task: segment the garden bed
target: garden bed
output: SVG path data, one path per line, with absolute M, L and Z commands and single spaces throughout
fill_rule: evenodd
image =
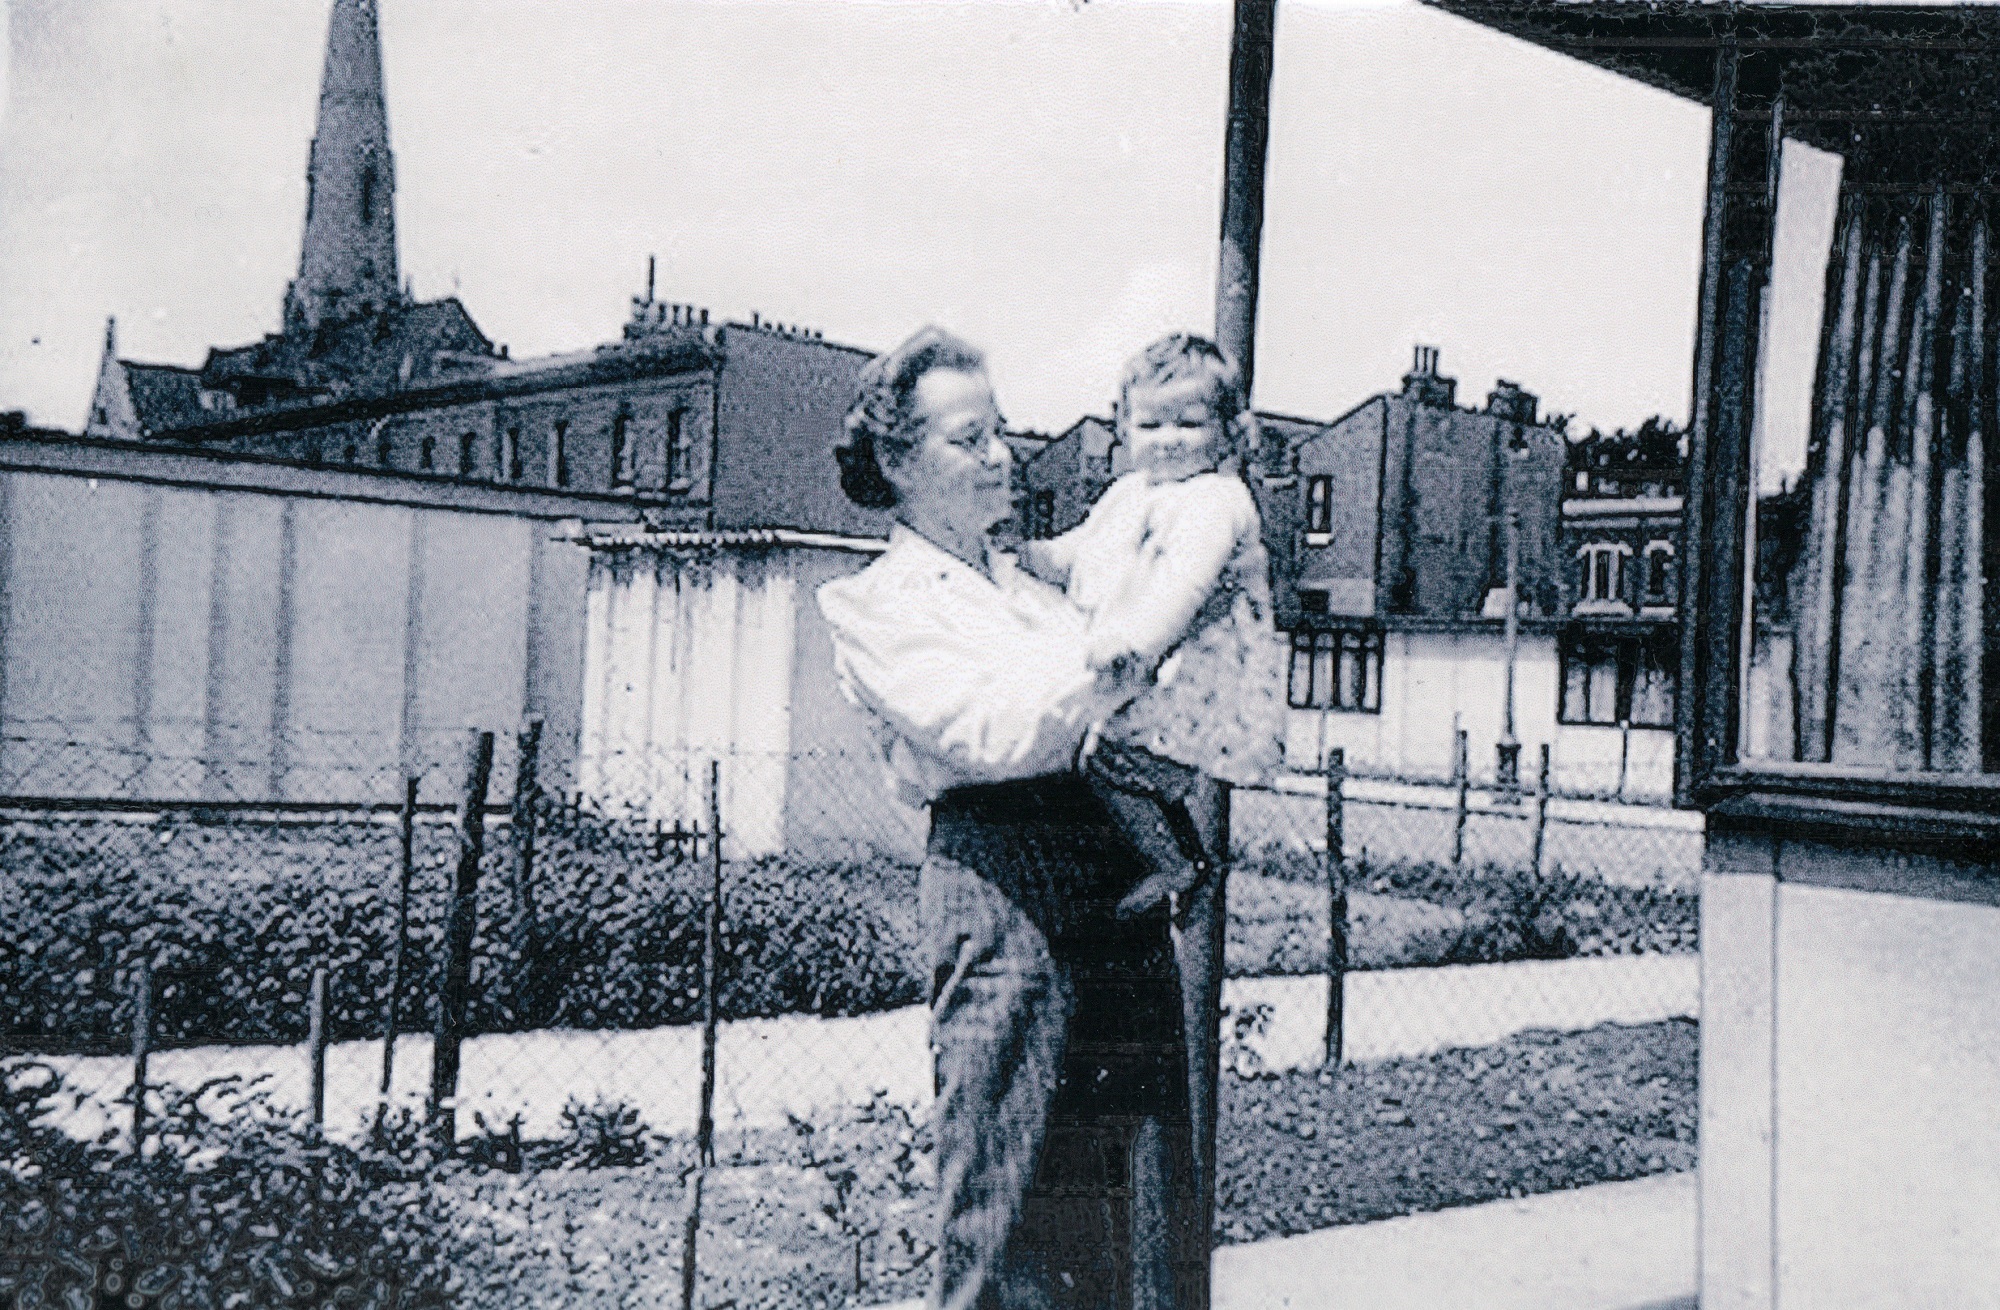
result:
M 1631 1027 L 1608 1025 L 1572 1035 L 1536 1031 L 1490 1046 L 1341 1070 L 1223 1080 L 1217 1237 L 1235 1242 L 1691 1168 L 1695 1161 L 1695 1024 L 1675 1021 Z M 924 1287 L 931 1191 L 929 1135 L 894 1108 L 878 1104 L 852 1120 L 817 1130 L 725 1135 L 703 1206 L 701 1305 L 835 1307 L 912 1298 Z M 464 1304 L 494 1310 L 550 1304 L 614 1307 L 678 1286 L 687 1145 L 680 1140 L 654 1144 L 649 1162 L 636 1168 L 551 1168 L 512 1174 L 462 1172 L 451 1183 L 474 1291 Z

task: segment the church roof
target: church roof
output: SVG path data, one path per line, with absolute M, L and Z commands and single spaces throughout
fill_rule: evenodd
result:
M 208 385 L 221 389 L 258 391 L 273 401 L 319 397 L 329 399 L 375 395 L 483 375 L 499 360 L 493 345 L 455 297 L 396 306 L 375 313 L 274 334 L 248 346 L 212 349 L 201 371 Z M 258 407 L 246 397 L 245 408 Z
M 199 422 L 203 416 L 201 401 L 202 386 L 199 371 L 178 366 L 119 361 L 125 373 L 128 390 L 141 430 L 150 432 Z

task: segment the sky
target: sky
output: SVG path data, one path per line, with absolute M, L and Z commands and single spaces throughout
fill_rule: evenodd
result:
M 946 325 L 985 347 L 1008 419 L 1049 432 L 1107 408 L 1120 362 L 1161 331 L 1212 327 L 1230 16 L 1223 0 L 380 0 L 401 258 L 420 298 L 459 294 L 483 329 L 518 358 L 614 339 L 656 253 L 661 298 L 816 328 L 830 339 L 883 350 L 926 321 Z M 1257 363 L 1259 408 L 1327 419 L 1398 383 L 1416 344 L 1434 345 L 1470 403 L 1505 376 L 1587 425 L 1630 427 L 1650 414 L 1686 415 L 1708 119 L 1700 107 L 1403 0 L 1282 0 L 1279 9 Z M 70 429 L 83 422 L 109 314 L 124 357 L 181 364 L 274 330 L 297 253 L 329 0 L 3 0 L 9 25 L 0 101 L 0 406 Z

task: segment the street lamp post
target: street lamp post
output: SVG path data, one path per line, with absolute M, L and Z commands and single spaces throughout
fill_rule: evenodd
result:
M 1505 663 L 1502 731 L 1496 746 L 1496 782 L 1502 798 L 1511 802 L 1519 799 L 1520 792 L 1519 761 L 1521 746 L 1516 733 L 1515 710 L 1515 689 L 1519 634 L 1519 513 L 1510 496 L 1505 519 L 1505 547 L 1506 565 L 1504 631 Z

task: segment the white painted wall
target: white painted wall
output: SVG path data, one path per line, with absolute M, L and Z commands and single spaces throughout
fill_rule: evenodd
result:
M 465 730 L 491 728 L 504 740 L 493 797 L 503 801 L 512 785 L 511 739 L 529 713 L 545 716 L 543 781 L 562 787 L 574 745 L 582 630 L 582 549 L 557 539 L 576 525 L 512 515 L 251 490 L 216 489 L 63 473 L 0 471 L 0 793 L 144 799 L 394 803 L 405 767 L 424 776 L 424 800 L 452 801 L 462 780 Z
M 924 816 L 900 807 L 889 792 L 879 754 L 859 714 L 834 688 L 831 652 L 814 597 L 818 583 L 864 566 L 872 555 L 836 546 L 650 546 L 596 551 L 590 571 L 579 779 L 585 796 L 658 822 L 708 825 L 708 761 L 721 759 L 724 846 L 733 857 L 787 853 L 811 859 L 850 858 L 863 851 L 912 858 L 921 852 Z
M 1776 1307 L 2000 1307 L 2000 927 L 1991 881 L 1995 871 L 1888 853 L 1724 836 L 1711 839 L 1702 898 L 1702 1304 L 1705 1310 L 1772 1310 Z M 1873 890 L 1885 876 L 1922 894 Z
M 1466 730 L 1473 778 L 1491 778 L 1504 716 L 1505 642 L 1499 633 L 1389 633 L 1385 634 L 1380 713 L 1292 711 L 1286 755 L 1293 768 L 1315 769 L 1325 748 L 1344 747 L 1350 769 L 1417 777 L 1445 777 L 1451 773 L 1454 729 Z M 1670 729 L 1632 729 L 1627 736 L 1614 727 L 1558 724 L 1560 663 L 1555 638 L 1523 635 L 1519 640 L 1515 670 L 1515 735 L 1520 742 L 1523 785 L 1533 786 L 1542 744 L 1552 746 L 1552 785 L 1559 790 L 1613 792 L 1620 782 L 1622 753 L 1626 793 L 1657 798 L 1672 793 L 1674 744 Z

